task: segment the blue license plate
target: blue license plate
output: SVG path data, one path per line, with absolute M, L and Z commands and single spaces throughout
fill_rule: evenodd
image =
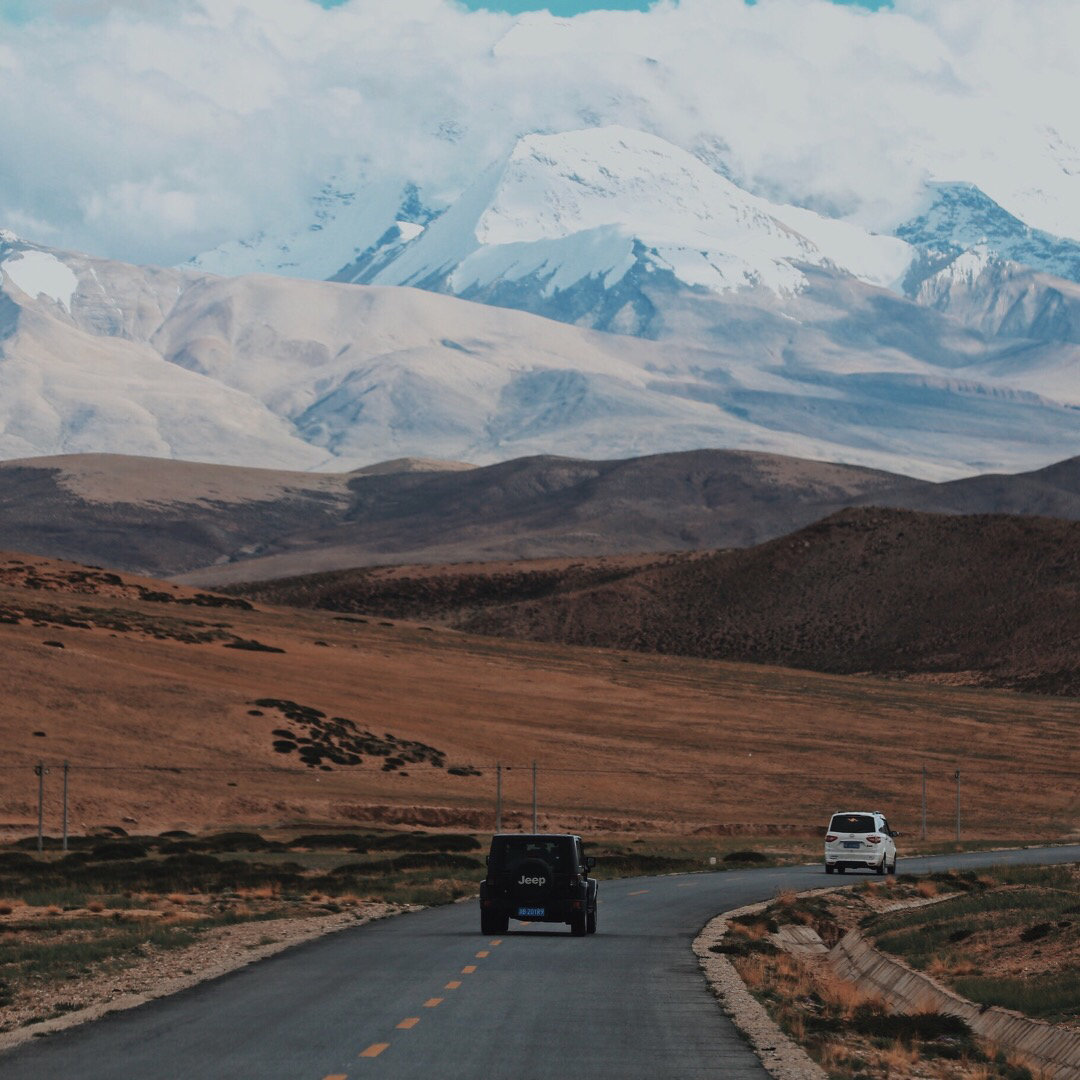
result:
M 545 914 L 545 908 L 541 907 L 522 907 L 518 909 L 517 918 L 530 918 L 543 917 Z
M 857 841 L 845 841 L 842 846 L 846 849 L 857 849 L 861 847 L 861 843 Z

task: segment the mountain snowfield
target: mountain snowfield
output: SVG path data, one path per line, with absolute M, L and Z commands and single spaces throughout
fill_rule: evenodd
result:
M 891 237 L 875 237 L 856 227 L 799 208 L 777 206 L 744 191 L 688 153 L 655 136 L 618 126 L 522 137 L 506 159 L 484 173 L 433 225 L 417 234 L 391 265 L 354 279 L 374 284 L 414 284 L 468 296 L 497 284 L 538 276 L 544 296 L 567 290 L 586 278 L 602 276 L 605 290 L 617 285 L 638 262 L 671 273 L 680 283 L 720 293 L 757 284 L 782 294 L 799 292 L 806 284 L 798 264 L 833 265 L 875 285 L 898 283 L 914 254 L 906 243 Z
M 394 457 L 430 457 L 486 463 L 538 452 L 601 458 L 705 447 L 737 447 L 876 467 L 928 478 L 1025 469 L 1080 452 L 1080 400 L 1067 373 L 1075 367 L 1080 288 L 988 257 L 977 277 L 943 269 L 922 304 L 864 282 L 827 261 L 788 263 L 801 277 L 797 292 L 777 292 L 761 283 L 714 292 L 655 270 L 634 286 L 659 315 L 660 340 L 609 333 L 414 288 L 364 286 L 259 275 L 223 278 L 196 271 L 140 267 L 42 248 L 6 233 L 0 247 L 0 453 L 5 458 L 84 452 L 110 452 L 243 465 L 339 471 Z M 766 232 L 765 259 L 808 242 L 753 205 L 738 219 Z M 1020 289 L 1035 321 L 992 327 L 988 312 Z M 513 204 L 504 201 L 504 214 L 489 219 L 496 236 Z M 581 203 L 576 220 L 594 222 Z
M 398 188 L 383 183 L 362 198 L 329 187 L 316 198 L 312 223 L 288 236 L 232 242 L 192 259 L 186 267 L 230 275 L 257 271 L 376 284 L 407 284 L 470 296 L 532 278 L 547 300 L 590 279 L 601 279 L 605 290 L 617 286 L 636 265 L 671 273 L 680 283 L 719 292 L 760 285 L 779 293 L 796 293 L 806 285 L 799 264 L 833 266 L 874 285 L 898 286 L 916 253 L 908 243 L 797 207 L 777 205 L 746 192 L 693 155 L 656 136 L 618 126 L 523 136 L 506 157 L 487 168 L 441 216 L 419 202 L 415 185 Z M 350 254 L 330 273 L 333 252 L 340 258 Z

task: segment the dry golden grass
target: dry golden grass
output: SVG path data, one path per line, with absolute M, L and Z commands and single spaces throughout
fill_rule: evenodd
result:
M 241 887 L 237 889 L 237 895 L 249 900 L 269 900 L 277 897 L 280 893 L 281 889 L 279 884 L 274 883 L 263 886 L 253 886 Z
M 2 901 L 0 904 L 0 915 L 8 915 L 13 913 L 15 909 L 15 903 L 7 901 Z
M 769 980 L 768 964 L 763 956 L 756 955 L 736 959 L 734 962 L 740 976 L 745 984 L 753 990 L 760 990 L 764 988 Z
M 225 649 L 220 642 L 195 644 L 135 630 L 0 624 L 0 736 L 13 766 L 0 797 L 0 817 L 22 835 L 36 825 L 36 761 L 71 760 L 71 820 L 75 831 L 122 822 L 129 832 L 252 826 L 288 821 L 410 824 L 428 828 L 489 829 L 494 823 L 494 764 L 519 766 L 503 774 L 504 826 L 528 825 L 531 809 L 530 764 L 540 762 L 541 828 L 678 834 L 702 828 L 722 836 L 804 829 L 808 842 L 836 808 L 870 799 L 910 836 L 919 814 L 917 776 L 928 766 L 931 838 L 947 839 L 954 825 L 952 770 L 963 761 L 965 825 L 971 834 L 991 838 L 1064 836 L 1080 824 L 1072 792 L 1080 769 L 1080 745 L 1071 737 L 1075 705 L 1067 700 L 652 655 L 501 641 L 411 626 L 345 623 L 326 612 L 210 610 L 110 596 L 0 587 L 0 601 L 10 607 L 47 605 L 82 621 L 99 617 L 77 610 L 83 605 L 165 627 L 182 620 L 227 624 L 228 634 L 285 649 L 277 655 Z M 372 765 L 320 772 L 272 749 L 281 714 L 251 715 L 255 698 L 286 699 L 445 751 L 448 764 L 474 764 L 482 775 L 457 775 L 427 765 L 408 768 L 407 778 Z M 863 745 L 877 746 L 891 767 L 861 783 Z M 60 808 L 54 772 L 46 786 L 47 828 L 58 829 Z M 49 716 L 45 740 L 36 737 L 27 716 Z M 146 585 L 184 599 L 194 592 L 147 580 Z M 91 772 L 84 764 L 136 766 Z M 581 813 L 581 792 L 587 776 L 589 809 Z M 42 647 L 45 638 L 64 641 L 64 650 Z
M 887 1076 L 910 1076 L 916 1063 L 920 1060 L 919 1052 L 912 1047 L 906 1045 L 901 1041 L 897 1040 L 890 1046 L 880 1051 L 880 1060 L 887 1070 Z
M 916 890 L 919 896 L 928 899 L 937 896 L 939 892 L 939 887 L 934 881 L 919 881 L 916 886 Z
M 87 910 L 93 913 L 101 913 L 105 911 L 105 904 L 99 900 L 90 900 L 86 906 Z
M 977 964 L 969 959 L 951 956 L 947 954 L 939 954 L 932 957 L 926 968 L 927 973 L 937 979 L 946 980 L 953 978 L 978 974 L 980 970 Z
M 867 1005 L 884 1008 L 884 1002 L 879 994 L 864 990 L 853 982 L 841 978 L 823 967 L 817 974 L 816 988 L 823 1000 L 843 1016 L 850 1018 L 860 1006 Z

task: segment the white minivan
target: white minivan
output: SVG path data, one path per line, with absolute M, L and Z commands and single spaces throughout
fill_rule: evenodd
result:
M 897 856 L 894 838 L 901 834 L 891 830 L 884 815 L 878 811 L 848 811 L 834 813 L 827 829 L 824 849 L 825 871 L 828 875 L 835 871 L 843 873 L 848 869 L 872 869 L 878 874 L 895 873 Z

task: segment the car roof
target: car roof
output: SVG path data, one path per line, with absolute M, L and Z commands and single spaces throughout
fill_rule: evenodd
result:
M 882 817 L 886 816 L 881 811 L 871 810 L 839 810 L 833 812 L 832 816 L 845 815 L 852 815 L 857 814 Z
M 507 837 L 524 838 L 549 839 L 580 839 L 580 836 L 576 834 L 556 833 L 513 833 L 503 832 L 494 834 L 492 838 L 503 838 Z

